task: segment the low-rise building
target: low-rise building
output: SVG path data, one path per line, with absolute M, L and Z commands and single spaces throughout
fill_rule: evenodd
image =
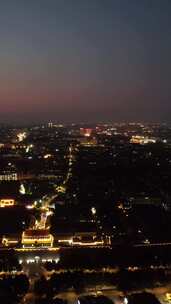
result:
M 53 237 L 50 233 L 48 229 L 28 229 L 24 231 L 22 235 L 22 243 L 23 247 L 52 247 L 53 245 L 54 238 Z
M 10 198 L 2 198 L 4 199 L 0 199 L 0 205 L 1 209 L 3 207 L 10 207 L 15 205 L 15 200 Z

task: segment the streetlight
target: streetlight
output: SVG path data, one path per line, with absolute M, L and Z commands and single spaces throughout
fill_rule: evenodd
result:
M 128 299 L 129 298 L 125 297 L 123 303 L 124 304 L 128 304 Z
M 92 215 L 95 215 L 96 213 L 96 208 L 94 207 L 91 208 Z

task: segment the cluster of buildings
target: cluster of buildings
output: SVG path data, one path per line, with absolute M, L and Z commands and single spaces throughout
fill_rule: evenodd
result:
M 88 125 L 79 124 L 65 125 L 50 122 L 46 125 L 35 126 L 21 129 L 9 127 L 1 130 L 0 157 L 0 221 L 2 209 L 9 209 L 23 208 L 30 219 L 26 225 L 25 220 L 20 220 L 16 230 L 12 233 L 0 227 L 1 243 L 5 246 L 17 246 L 23 248 L 55 248 L 64 246 L 79 247 L 98 247 L 109 246 L 114 243 L 119 236 L 122 242 L 127 234 L 118 222 L 126 221 L 121 211 L 140 206 L 158 206 L 167 209 L 171 194 L 167 185 L 169 184 L 171 160 L 169 155 L 171 138 L 171 132 L 169 127 L 163 125 L 153 124 L 132 123 L 128 124 L 124 123 Z M 50 219 L 46 227 L 35 228 L 36 215 L 41 213 L 41 209 L 47 201 L 46 208 L 50 211 L 56 206 L 62 206 L 64 210 L 63 216 L 58 215 L 58 208 L 54 213 L 56 224 Z M 77 221 L 82 222 L 82 212 L 86 214 L 84 218 L 85 224 L 85 230 L 81 229 L 62 231 L 61 222 L 65 224 L 67 220 L 72 226 L 74 222 L 74 214 L 67 214 L 68 207 L 71 210 L 75 208 L 79 210 Z M 92 220 L 96 225 L 95 230 L 89 231 L 86 224 Z M 89 219 L 89 211 L 94 205 L 98 212 Z M 123 201 L 119 209 L 116 202 Z M 53 202 L 52 198 L 56 193 L 57 197 Z M 121 213 L 114 215 L 117 209 Z

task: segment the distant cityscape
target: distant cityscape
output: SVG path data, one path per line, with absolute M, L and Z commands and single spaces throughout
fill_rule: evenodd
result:
M 103 303 L 128 304 L 171 303 L 171 186 L 171 127 L 166 124 L 142 123 L 76 124 L 67 125 L 50 122 L 46 124 L 27 127 L 17 127 L 1 124 L 0 135 L 0 288 L 4 293 L 4 299 L 8 297 L 14 301 L 8 303 L 66 303 L 70 304 Z

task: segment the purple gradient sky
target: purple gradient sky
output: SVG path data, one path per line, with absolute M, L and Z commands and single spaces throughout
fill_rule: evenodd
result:
M 0 122 L 38 122 L 51 120 L 69 122 L 84 122 L 129 120 L 162 121 L 171 122 L 171 87 L 170 83 L 171 73 L 171 0 L 57 0 L 5 0 L 0 6 Z

